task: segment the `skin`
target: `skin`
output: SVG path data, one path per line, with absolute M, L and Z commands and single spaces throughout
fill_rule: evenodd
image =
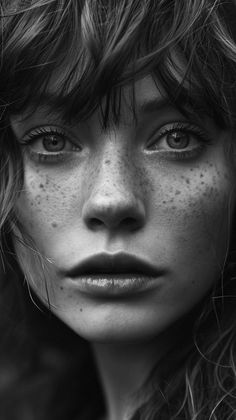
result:
M 206 294 L 220 277 L 228 247 L 228 232 L 235 195 L 233 188 L 233 179 L 225 150 L 230 138 L 230 132 L 221 131 L 214 123 L 202 118 L 197 118 L 190 124 L 199 127 L 209 141 L 191 158 L 174 159 L 170 153 L 174 150 L 167 143 L 167 135 L 157 138 L 163 127 L 173 128 L 173 123 L 181 122 L 181 127 L 190 123 L 178 110 L 162 102 L 164 97 L 156 88 L 150 77 L 136 83 L 137 123 L 133 118 L 129 105 L 129 88 L 125 88 L 120 125 L 111 125 L 106 131 L 102 130 L 98 112 L 84 123 L 75 122 L 71 127 L 66 126 L 58 115 L 51 113 L 45 108 L 40 108 L 26 120 L 20 115 L 12 117 L 11 124 L 16 137 L 21 142 L 37 127 L 58 127 L 66 131 L 68 140 L 83 148 L 79 151 L 69 151 L 70 158 L 62 162 L 37 162 L 28 151 L 43 152 L 42 137 L 26 146 L 22 146 L 24 153 L 24 187 L 17 204 L 18 217 L 27 233 L 31 236 L 40 253 L 45 257 L 45 268 L 49 295 L 53 310 L 59 318 L 80 335 L 92 342 L 105 391 L 110 419 L 114 420 L 124 418 L 127 395 L 131 395 L 143 381 L 151 368 L 176 338 L 179 326 L 175 328 L 176 322 L 193 308 Z M 100 252 L 114 253 L 123 251 L 147 260 L 166 271 L 150 292 L 118 299 L 107 297 L 100 299 L 80 293 L 65 276 L 65 272 L 87 257 Z M 42 270 L 33 253 L 16 242 L 15 246 L 23 270 L 27 275 L 32 287 L 43 301 L 47 299 L 45 284 L 42 279 Z M 188 133 L 189 144 L 188 151 L 201 145 L 200 135 Z M 160 106 L 149 112 L 144 112 L 143 105 L 158 100 Z

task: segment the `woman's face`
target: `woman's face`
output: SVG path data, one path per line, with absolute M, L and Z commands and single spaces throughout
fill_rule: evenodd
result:
M 25 249 L 20 243 L 15 244 L 22 268 L 30 279 L 32 287 L 44 301 L 49 293 L 52 309 L 65 323 L 82 336 L 91 340 L 125 340 L 154 337 L 195 306 L 220 277 L 226 254 L 231 210 L 234 199 L 233 183 L 225 148 L 230 140 L 230 134 L 219 130 L 216 126 L 203 118 L 187 119 L 160 94 L 151 78 L 145 78 L 135 84 L 137 116 L 135 121 L 130 105 L 130 89 L 126 88 L 122 102 L 122 113 L 119 125 L 110 125 L 109 129 L 103 131 L 98 112 L 85 122 L 66 125 L 61 117 L 46 107 L 40 107 L 26 119 L 19 115 L 12 118 L 11 123 L 16 137 L 22 145 L 24 165 L 24 186 L 17 203 L 17 215 L 25 230 L 32 238 L 38 250 L 45 258 L 45 266 L 40 265 L 31 249 Z M 45 270 L 46 284 L 42 279 Z

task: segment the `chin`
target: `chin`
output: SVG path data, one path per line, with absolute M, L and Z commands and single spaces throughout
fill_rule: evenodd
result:
M 81 312 L 76 312 L 76 310 L 68 314 L 67 312 L 56 311 L 55 315 L 70 328 L 80 336 L 85 339 L 92 342 L 120 342 L 141 341 L 152 340 L 174 323 L 176 319 L 171 319 L 171 317 L 166 317 L 161 314 L 156 314 L 155 318 L 152 313 L 146 314 L 148 313 L 142 314 L 142 310 L 139 312 L 133 313 L 131 318 L 130 313 L 124 314 L 124 311 L 121 317 L 117 315 L 99 311 L 92 311 L 86 314 L 86 309 Z

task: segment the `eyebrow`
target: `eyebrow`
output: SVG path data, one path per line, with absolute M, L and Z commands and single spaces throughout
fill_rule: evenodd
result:
M 145 116 L 155 112 L 162 111 L 168 108 L 173 107 L 173 105 L 167 97 L 161 97 L 157 98 L 153 97 L 155 98 L 145 100 L 142 102 L 138 103 L 135 107 L 138 116 L 139 115 Z M 35 96 L 36 97 L 32 98 L 31 105 L 33 109 L 31 114 L 34 114 L 34 110 L 41 109 L 45 108 L 46 110 L 50 110 L 50 114 L 57 117 L 59 118 L 57 119 L 64 118 L 62 110 L 58 110 L 54 108 L 53 104 L 57 100 L 56 95 L 50 92 L 44 92 L 43 94 Z
M 144 103 L 137 104 L 137 111 L 147 114 L 153 112 L 155 112 L 161 109 L 166 107 L 173 106 L 166 96 L 161 98 L 155 98 L 142 102 Z M 57 99 L 55 94 L 48 92 L 33 98 L 31 103 L 35 106 L 44 106 L 54 102 Z
M 26 114 L 25 118 L 23 118 L 21 122 L 24 123 L 24 121 L 33 116 L 35 112 L 42 111 L 42 112 L 46 112 L 47 114 L 59 119 L 63 118 L 62 111 L 59 111 L 56 106 L 54 106 L 55 100 L 56 102 L 56 97 L 54 94 L 50 93 L 47 92 L 40 95 L 37 95 L 32 98 L 29 104 L 28 108 L 26 108 Z
M 153 98 L 153 99 L 145 101 L 142 103 L 137 105 L 137 109 L 138 113 L 144 114 L 148 114 L 153 112 L 157 112 L 164 109 L 165 108 L 173 107 L 173 104 L 167 99 L 169 98 Z
M 154 98 L 150 100 L 145 101 L 139 105 L 137 103 L 137 110 L 139 114 L 145 116 L 152 113 L 160 111 L 164 112 L 163 111 L 172 109 L 176 109 L 185 117 L 191 119 L 196 119 L 202 122 L 202 118 L 206 118 L 207 113 L 206 109 L 202 103 L 197 103 L 192 99 L 188 93 L 181 93 L 181 100 L 182 104 L 181 108 L 171 101 L 168 97 Z M 194 102 L 194 107 L 192 106 Z
M 171 108 L 175 108 L 175 105 L 170 100 L 167 96 L 162 96 L 160 97 L 154 97 L 151 99 L 144 100 L 143 102 L 137 103 L 135 107 L 135 111 L 138 115 L 147 116 L 153 113 L 157 113 L 161 111 L 164 111 Z M 51 114 L 58 117 L 64 119 L 62 110 L 58 110 L 54 108 L 53 103 L 55 103 L 57 99 L 55 94 L 51 92 L 45 92 L 33 98 L 32 102 L 32 106 L 37 109 L 43 107 L 51 109 Z M 183 102 L 183 107 L 181 113 L 185 110 L 186 114 L 192 111 L 191 106 L 186 106 L 187 100 L 187 95 L 183 94 L 182 100 Z

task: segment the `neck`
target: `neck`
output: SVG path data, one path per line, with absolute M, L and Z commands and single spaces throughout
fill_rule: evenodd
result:
M 93 346 L 94 353 L 104 392 L 107 409 L 108 420 L 126 420 L 134 409 L 145 400 L 145 395 L 142 393 L 138 395 L 138 392 L 147 379 L 152 370 L 165 351 L 162 343 L 150 341 L 149 342 L 135 343 L 94 343 Z
M 188 342 L 186 333 L 189 329 L 189 320 L 186 324 L 183 319 L 163 333 L 159 334 L 154 340 L 150 340 L 133 342 L 94 343 L 92 345 L 104 393 L 107 410 L 107 418 L 110 420 L 127 420 L 132 412 L 145 402 L 150 392 L 145 383 L 154 367 L 156 367 L 155 381 L 157 381 L 156 386 L 165 373 L 175 368 L 173 366 L 178 355 L 175 350 L 183 345 L 183 350 L 188 347 Z M 140 388 L 145 384 L 145 390 Z M 159 365 L 159 376 L 157 367 Z

